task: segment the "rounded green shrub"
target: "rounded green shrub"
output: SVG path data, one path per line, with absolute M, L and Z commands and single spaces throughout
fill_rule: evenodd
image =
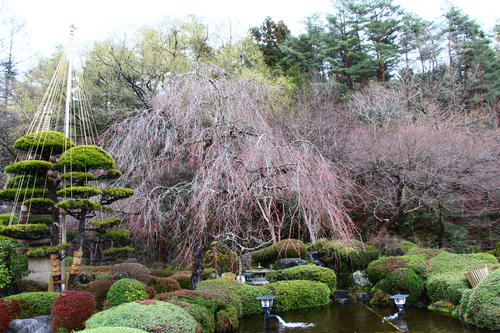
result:
M 114 247 L 107 249 L 102 252 L 104 255 L 108 255 L 116 258 L 117 257 L 121 257 L 129 254 L 130 253 L 135 251 L 135 249 L 131 247 L 127 246 L 123 246 L 125 247 L 117 247 L 119 248 Z
M 102 192 L 104 200 L 109 199 L 114 199 L 114 200 L 118 199 L 122 199 L 131 197 L 134 193 L 134 190 L 130 188 L 118 187 L 107 187 L 102 190 Z
M 24 200 L 23 204 L 32 210 L 44 212 L 48 212 L 49 211 L 55 206 L 55 202 L 53 200 L 46 198 L 30 198 L 32 199 Z
M 18 218 L 18 217 L 13 214 L 9 213 L 5 213 L 7 214 L 0 214 L 0 226 L 7 225 L 8 225 L 11 220 L 13 224 L 17 224 L 19 219 Z
M 53 182 L 52 178 L 41 176 L 37 177 L 32 175 L 21 175 L 17 176 L 11 177 L 7 180 L 5 188 L 14 189 L 26 188 L 39 187 L 44 187 L 48 184 Z
M 64 151 L 64 150 L 75 146 L 74 141 L 61 132 L 53 131 L 40 131 L 25 135 L 21 137 L 14 142 L 14 148 L 25 151 L 30 151 L 30 150 L 34 153 L 40 153 L 59 154 Z
M 267 279 L 271 282 L 281 281 L 288 280 L 303 280 L 316 281 L 324 283 L 330 288 L 332 295 L 336 289 L 336 277 L 335 272 L 331 269 L 314 265 L 302 265 L 272 272 L 267 275 Z
M 7 165 L 4 170 L 6 173 L 26 175 L 38 175 L 45 174 L 48 170 L 52 168 L 52 163 L 46 161 L 38 160 L 24 160 Z
M 214 314 L 210 313 L 208 309 L 202 306 L 181 301 L 181 300 L 172 299 L 167 302 L 173 304 L 182 308 L 194 318 L 198 322 L 201 329 L 197 329 L 196 332 L 207 333 L 211 333 L 215 331 L 215 325 Z
M 0 190 L 0 199 L 2 199 L 8 201 L 13 201 L 25 198 L 42 198 L 46 195 L 46 190 L 42 188 L 24 188 L 20 189 L 8 189 Z
M 85 172 L 71 171 L 73 172 L 68 172 L 64 173 L 61 175 L 61 179 L 65 181 L 69 181 L 72 185 L 77 186 L 82 186 L 88 182 L 89 181 L 94 180 L 97 178 L 93 174 Z
M 461 307 L 462 316 L 467 323 L 492 330 L 500 330 L 500 270 L 496 270 L 490 274 L 474 288 L 463 296 L 461 303 L 465 303 Z
M 409 295 L 407 303 L 413 305 L 422 305 L 420 302 L 422 298 L 425 287 L 424 282 L 411 268 L 400 268 L 391 272 L 383 279 L 376 284 L 373 288 L 375 290 L 379 289 L 388 294 L 407 294 Z
M 101 235 L 102 237 L 113 241 L 122 241 L 128 239 L 130 236 L 130 231 L 126 229 L 116 229 L 118 230 L 114 230 L 106 232 Z
M 67 199 L 67 200 L 60 202 L 56 205 L 59 208 L 61 208 L 68 211 L 93 211 L 98 209 L 102 206 L 99 203 L 88 199 Z
M 303 242 L 299 240 L 293 239 L 287 239 L 279 242 L 274 245 L 261 249 L 252 252 L 252 259 L 253 263 L 264 265 L 268 265 L 272 264 L 278 260 L 284 258 L 300 258 L 305 259 L 307 254 L 306 248 Z
M 275 300 L 273 308 L 278 312 L 296 309 L 321 306 L 330 303 L 330 296 L 331 292 L 329 287 L 323 283 L 314 281 L 296 280 L 291 281 L 281 281 L 268 284 L 263 287 L 268 293 L 277 297 Z M 257 303 L 255 299 L 253 303 Z
M 133 328 L 120 326 L 115 326 L 117 327 L 102 327 L 91 329 L 86 329 L 82 331 L 79 331 L 79 333 L 131 333 L 146 333 L 147 331 L 142 330 Z
M 9 296 L 3 299 L 7 301 L 16 300 L 20 302 L 20 310 L 17 318 L 27 318 L 45 315 L 50 315 L 51 311 L 51 307 L 59 293 L 55 292 L 28 292 Z
M 144 284 L 136 280 L 130 279 L 121 279 L 114 283 L 109 290 L 107 294 L 107 299 L 113 307 L 124 303 L 147 299 L 148 295 Z
M 424 254 L 416 254 L 412 255 L 397 256 L 387 257 L 382 257 L 370 263 L 367 268 L 367 273 L 371 282 L 376 283 L 384 278 L 391 272 L 397 269 L 402 268 L 410 268 L 416 272 L 419 276 L 424 276 L 425 272 L 425 267 L 427 260 L 427 256 Z
M 27 223 L 32 224 L 42 224 L 51 225 L 53 222 L 54 224 L 54 219 L 52 217 L 44 216 L 36 216 L 30 215 L 32 216 L 29 216 Z
M 99 195 L 103 193 L 102 190 L 97 187 L 93 186 L 71 186 L 73 187 L 68 187 L 57 191 L 57 195 L 61 197 L 68 197 L 73 198 L 71 197 L 82 198 L 88 198 Z
M 86 291 L 67 290 L 57 296 L 52 306 L 52 310 L 51 314 L 53 331 L 56 332 L 62 328 L 69 331 L 72 330 L 81 330 L 85 327 L 84 325 L 86 320 L 89 319 L 94 312 L 96 303 L 93 295 Z
M 0 227 L 0 235 L 1 235 L 17 239 L 28 240 L 36 240 L 45 238 L 49 236 L 50 232 L 49 227 L 45 224 L 17 224 L 15 225 L 11 225 Z
M 108 310 L 93 315 L 86 323 L 86 328 L 91 329 L 101 327 L 118 326 L 122 326 L 140 329 L 150 332 L 161 333 L 195 333 L 197 325 L 197 323 L 193 317 L 181 307 L 166 302 L 151 300 L 140 302 L 133 302 L 122 304 Z
M 98 146 L 88 145 L 79 145 L 65 151 L 60 157 L 58 165 L 61 167 L 67 167 L 75 171 L 86 171 L 94 169 L 113 169 L 115 166 L 115 162 L 112 156 L 106 151 Z
M 117 225 L 121 224 L 123 220 L 120 218 L 111 217 L 111 218 L 100 219 L 96 220 L 89 221 L 89 223 L 93 225 L 98 228 L 103 229 L 107 229 Z

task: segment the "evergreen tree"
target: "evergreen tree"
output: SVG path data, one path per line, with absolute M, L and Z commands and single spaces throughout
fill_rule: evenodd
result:
M 250 29 L 250 33 L 258 43 L 261 51 L 263 54 L 265 63 L 271 68 L 277 68 L 284 56 L 284 53 L 280 50 L 280 46 L 284 43 L 290 34 L 290 31 L 283 21 L 274 22 L 271 17 L 266 17 L 266 18 L 260 27 L 254 27 Z

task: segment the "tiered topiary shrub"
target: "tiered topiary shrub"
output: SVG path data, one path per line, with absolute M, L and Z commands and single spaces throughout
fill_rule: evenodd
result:
M 109 301 L 110 305 L 113 306 L 119 305 L 125 303 L 141 300 L 147 299 L 148 295 L 146 290 L 146 286 L 142 283 L 136 280 L 130 279 L 121 279 L 114 283 L 110 288 L 107 294 L 107 301 Z
M 494 331 L 496 330 L 500 330 L 500 270 L 496 270 L 490 274 L 474 288 L 463 293 L 460 306 L 461 317 L 468 323 Z
M 281 270 L 278 270 L 270 273 L 266 276 L 269 281 L 273 282 L 291 280 L 301 280 L 316 281 L 324 283 L 330 288 L 332 295 L 336 289 L 336 276 L 335 272 L 331 269 L 314 265 L 303 265 L 301 266 L 297 266 Z
M 305 259 L 307 254 L 306 247 L 302 241 L 293 239 L 287 239 L 279 242 L 274 245 L 261 249 L 252 252 L 252 260 L 254 264 L 260 264 L 264 266 L 268 266 L 275 263 L 278 260 L 284 258 L 300 258 Z
M 87 329 L 92 329 L 101 327 L 120 326 L 135 328 L 150 332 L 163 333 L 195 333 L 198 324 L 194 318 L 186 311 L 182 308 L 173 304 L 154 300 L 148 300 L 141 302 L 132 302 L 120 305 L 94 315 L 86 322 Z
M 10 301 L 14 300 L 19 302 L 19 311 L 16 318 L 27 318 L 45 315 L 50 315 L 51 311 L 51 307 L 59 293 L 55 292 L 28 292 L 9 296 L 4 298 L 5 301 Z
M 491 255 L 482 253 L 466 254 L 455 254 L 444 252 L 439 254 L 430 261 L 430 266 L 426 283 L 428 295 L 432 302 L 436 302 L 442 300 L 452 302 L 458 305 L 464 291 L 470 289 L 469 283 L 463 273 L 479 265 L 492 264 L 497 264 L 497 259 Z
M 52 328 L 54 332 L 62 331 L 67 332 L 74 330 L 81 330 L 85 328 L 85 321 L 91 317 L 94 312 L 96 305 L 94 297 L 91 293 L 84 291 L 73 291 L 69 290 L 61 293 L 55 300 L 52 306 Z

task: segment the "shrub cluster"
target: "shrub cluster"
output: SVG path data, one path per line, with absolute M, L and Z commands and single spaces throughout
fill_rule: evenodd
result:
M 91 317 L 94 312 L 96 304 L 94 297 L 92 294 L 86 291 L 81 291 L 69 290 L 61 293 L 55 300 L 52 306 L 52 328 L 56 333 L 58 329 L 62 328 L 69 331 L 72 330 L 82 330 L 85 326 L 85 321 Z
M 262 264 L 260 265 L 266 266 L 270 265 L 274 263 L 278 260 L 284 258 L 300 258 L 305 259 L 307 254 L 306 247 L 302 241 L 293 239 L 288 239 L 279 242 L 274 245 L 261 249 L 252 252 L 252 261 L 257 264 Z
M 105 311 L 93 315 L 86 323 L 86 327 L 90 329 L 102 327 L 117 326 L 121 326 L 135 328 L 150 332 L 165 333 L 194 333 L 197 327 L 197 323 L 190 314 L 180 307 L 169 303 L 153 300 L 139 302 L 133 302 L 122 304 Z
M 55 292 L 24 292 L 26 293 L 17 294 L 9 296 L 4 298 L 5 301 L 13 301 L 11 300 L 19 301 L 19 306 L 20 308 L 18 313 L 17 318 L 27 318 L 45 315 L 50 315 L 51 311 L 51 307 L 59 293 Z
M 320 282 L 300 280 L 293 280 L 291 281 L 281 281 L 268 284 L 263 287 L 267 293 L 277 296 L 273 307 L 277 311 L 286 311 L 294 309 L 298 309 L 325 305 L 330 302 L 330 288 L 325 284 Z
M 108 292 L 111 287 L 115 281 L 114 281 L 107 279 L 97 279 L 97 275 L 95 280 L 93 281 L 88 284 L 86 289 L 91 293 L 94 295 L 95 300 L 96 304 L 96 308 L 99 310 L 103 308 L 104 303 L 107 297 Z
M 122 279 L 115 282 L 110 288 L 107 294 L 107 301 L 109 301 L 110 305 L 114 306 L 130 302 L 147 299 L 148 295 L 144 284 L 136 280 L 130 279 Z
M 152 287 L 157 294 L 162 293 L 166 293 L 174 291 L 181 289 L 181 287 L 179 283 L 176 279 L 169 277 L 152 277 L 150 283 L 149 281 L 149 286 Z
M 121 264 L 117 264 L 112 266 L 112 274 L 125 273 L 129 278 L 137 280 L 145 284 L 149 283 L 151 279 L 150 270 L 145 266 L 139 263 L 123 263 Z
M 170 277 L 178 281 L 179 284 L 182 289 L 191 289 L 191 277 L 192 273 L 189 271 L 180 271 L 171 275 Z
M 120 326 L 115 326 L 117 327 L 102 327 L 91 329 L 86 329 L 82 331 L 79 332 L 83 333 L 147 333 L 147 331 L 142 330 L 133 328 Z
M 271 282 L 290 280 L 301 280 L 316 281 L 321 282 L 327 285 L 330 289 L 332 295 L 336 289 L 336 276 L 335 272 L 331 269 L 314 265 L 302 265 L 272 272 L 267 275 L 267 279 Z
M 0 235 L 1 235 L 17 239 L 28 240 L 35 240 L 42 239 L 48 237 L 50 232 L 49 227 L 45 224 L 11 224 L 13 225 L 4 226 L 0 227 Z
M 413 254 L 411 255 L 382 257 L 370 263 L 367 268 L 367 273 L 371 282 L 376 283 L 383 279 L 391 272 L 397 269 L 404 268 L 410 268 L 422 277 L 425 273 L 425 269 L 427 258 L 427 254 Z
M 411 305 L 423 305 L 421 302 L 425 287 L 424 281 L 410 268 L 399 268 L 391 272 L 383 279 L 378 282 L 373 288 L 375 290 L 380 290 L 387 295 L 400 294 L 407 294 L 409 295 L 407 303 Z
M 4 332 L 8 329 L 10 321 L 15 318 L 17 317 L 18 313 L 20 310 L 20 302 L 16 300 L 8 301 L 0 299 L 0 332 Z

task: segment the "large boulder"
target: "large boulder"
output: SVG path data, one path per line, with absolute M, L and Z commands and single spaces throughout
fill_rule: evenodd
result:
M 282 258 L 284 259 L 280 259 L 274 264 L 274 268 L 278 270 L 284 269 L 297 266 L 304 265 L 308 265 L 309 263 L 308 261 L 300 258 Z

